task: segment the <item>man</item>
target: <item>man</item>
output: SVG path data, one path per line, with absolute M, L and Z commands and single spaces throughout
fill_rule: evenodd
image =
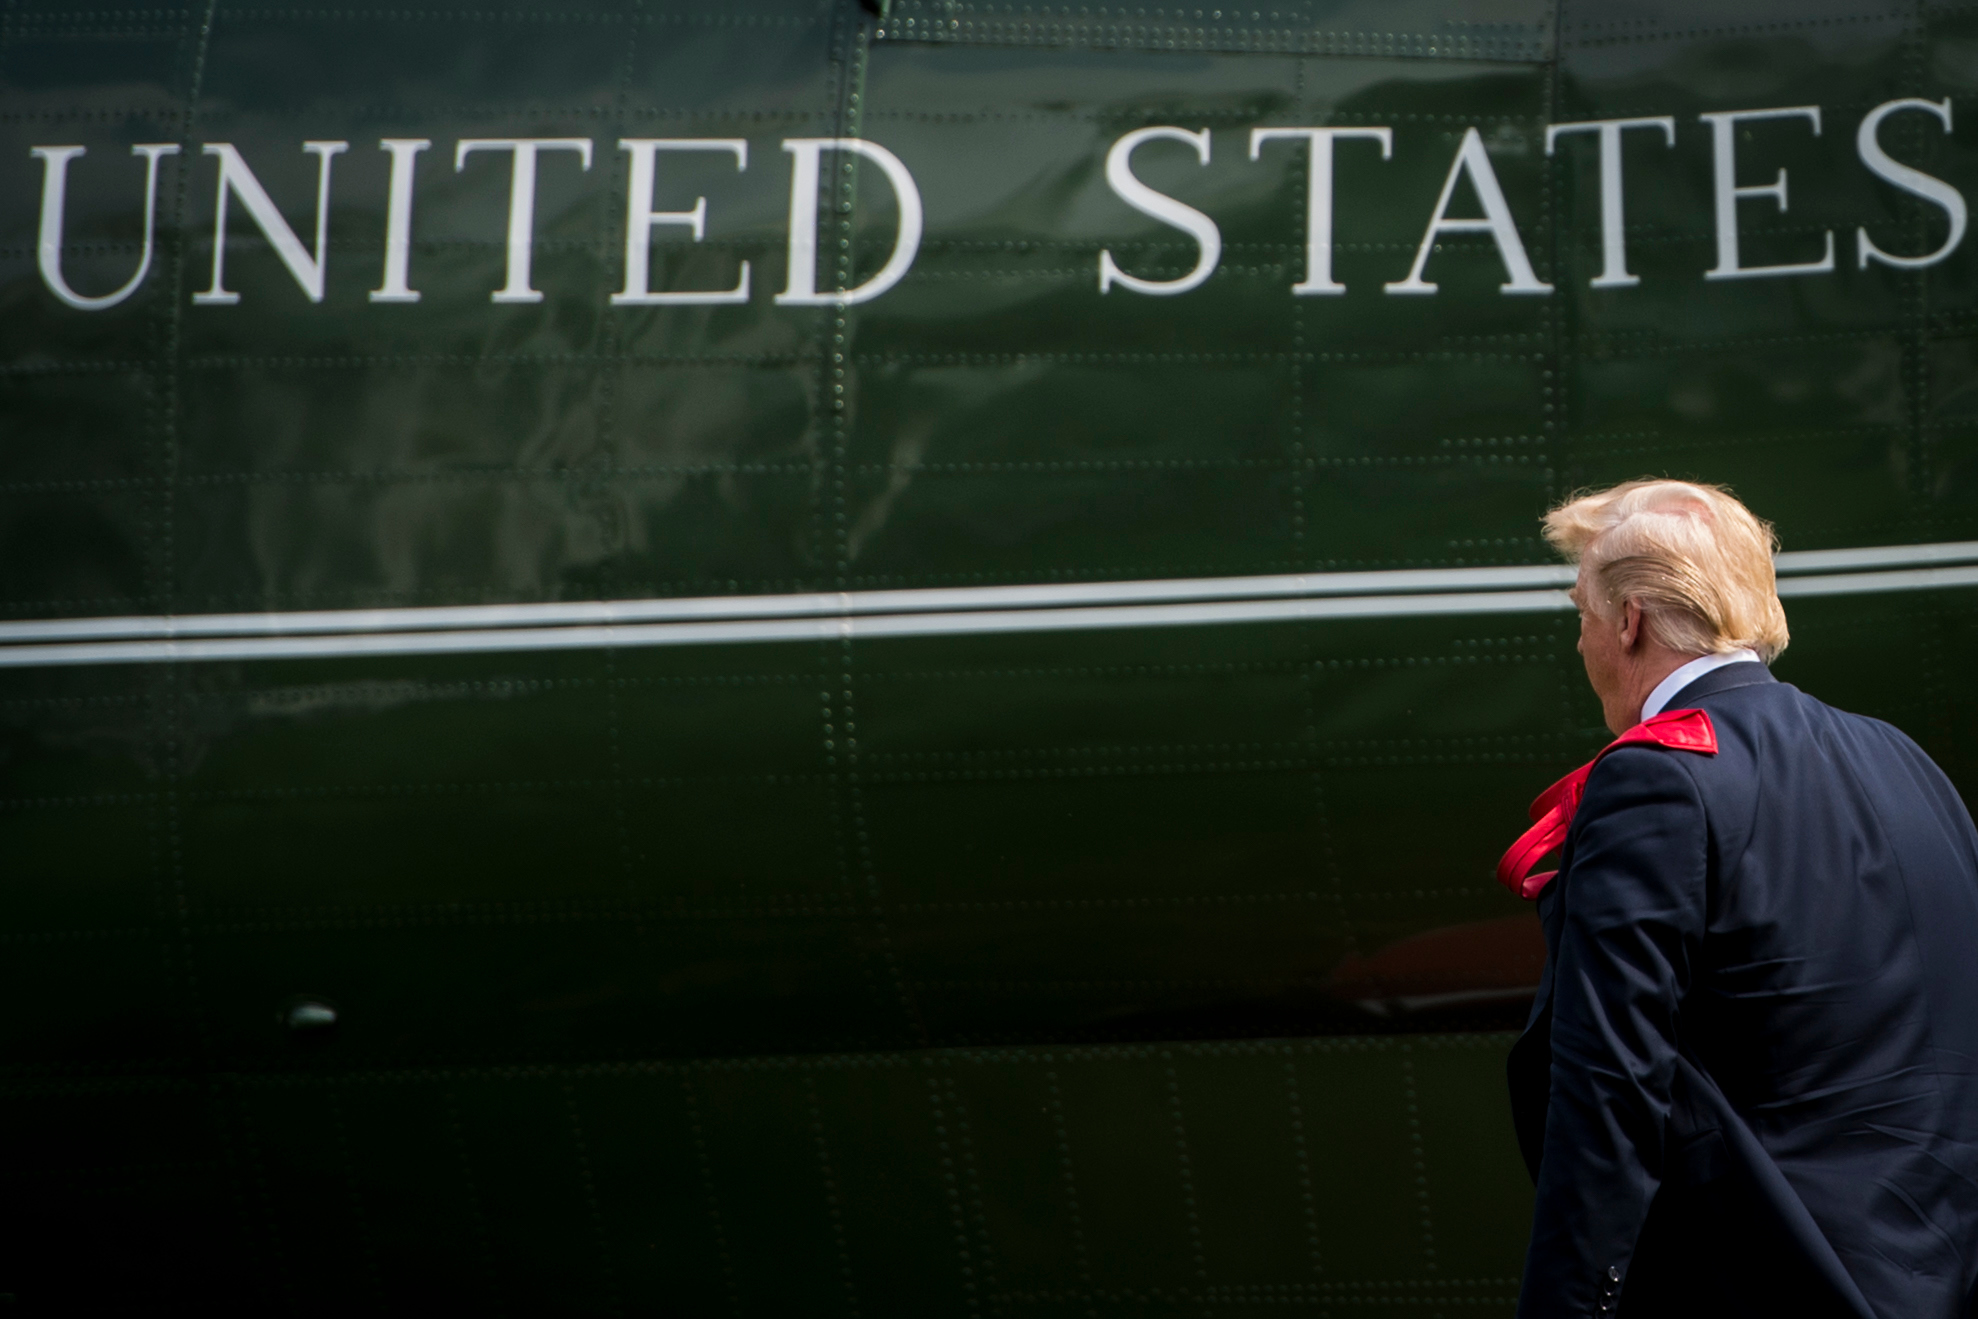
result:
M 1978 1273 L 1978 834 L 1951 783 L 1910 739 L 1884 723 L 1835 710 L 1775 679 L 1766 665 L 1788 642 L 1772 570 L 1773 531 L 1721 488 L 1641 480 L 1571 501 L 1545 518 L 1547 540 L 1579 564 L 1580 653 L 1618 744 L 1539 801 L 1540 824 L 1508 854 L 1499 877 L 1536 895 L 1549 955 L 1540 993 L 1509 1063 L 1514 1119 L 1538 1192 L 1519 1315 L 1948 1319 L 1969 1314 Z M 1541 853 L 1563 842 L 1556 877 L 1526 874 Z M 1904 657 L 1888 655 L 1886 681 L 1904 682 Z

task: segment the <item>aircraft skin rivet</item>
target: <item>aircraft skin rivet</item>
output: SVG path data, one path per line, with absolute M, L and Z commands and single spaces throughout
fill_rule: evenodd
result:
M 339 1015 L 335 1008 L 323 1001 L 312 999 L 298 999 L 285 1006 L 277 1015 L 278 1022 L 297 1035 L 318 1035 L 328 1031 L 338 1023 Z

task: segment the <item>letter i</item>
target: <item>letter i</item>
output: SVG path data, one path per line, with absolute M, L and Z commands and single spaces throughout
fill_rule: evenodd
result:
M 432 145 L 429 139 L 381 139 L 379 146 L 391 155 L 383 281 L 381 287 L 369 293 L 369 301 L 376 303 L 417 303 L 422 295 L 408 286 L 410 239 L 415 156 Z

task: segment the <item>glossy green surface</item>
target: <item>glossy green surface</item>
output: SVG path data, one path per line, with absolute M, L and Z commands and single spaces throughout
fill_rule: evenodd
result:
M 1535 519 L 1569 489 L 1653 472 L 1730 482 L 1799 549 L 1978 539 L 1973 251 L 1919 274 L 1853 266 L 1855 225 L 1902 253 L 1941 242 L 1942 214 L 1876 181 L 1853 156 L 1860 116 L 1892 97 L 1954 98 L 1955 132 L 1912 114 L 1883 133 L 1893 154 L 1966 189 L 1978 185 L 1978 17 L 1954 6 L 1866 14 L 1828 3 L 1291 3 L 1254 11 L 894 0 L 883 25 L 852 2 L 433 4 L 8 6 L 0 25 L 0 614 L 26 618 L 745 594 L 1544 562 Z M 9 1177 L 0 1283 L 29 1312 L 369 1313 L 1144 1314 L 1277 1305 L 1305 1312 L 1509 1312 L 1529 1201 L 1498 1079 L 1516 1001 L 1408 1013 L 1386 1000 L 1519 984 L 1522 909 L 1489 879 L 1532 794 L 1604 740 L 1560 613 L 650 650 L 0 670 L 0 1130 Z M 1911 731 L 1967 789 L 1973 783 L 1970 591 L 1796 600 L 1782 678 Z M 900 286 L 847 310 L 783 306 L 790 138 L 843 135 L 889 146 L 919 181 L 927 236 Z M 623 274 L 624 137 L 743 137 L 750 156 L 667 156 L 657 208 L 709 201 L 706 241 L 661 231 L 654 287 L 720 289 L 749 260 L 755 296 L 739 307 L 613 308 Z M 325 295 L 312 305 L 236 205 L 226 274 L 239 306 L 193 306 L 210 273 L 215 166 L 200 143 L 233 142 L 307 243 L 317 167 L 300 142 L 336 139 Z M 1836 274 L 1717 283 L 1705 111 L 1814 104 L 1826 125 L 1751 124 L 1740 183 L 1791 171 L 1791 213 L 1742 205 L 1747 262 L 1809 260 L 1834 229 Z M 1436 297 L 1393 297 L 1466 127 L 1477 126 L 1549 298 L 1511 298 L 1488 240 L 1452 237 L 1428 265 Z M 1177 298 L 1096 292 L 1098 250 L 1145 278 L 1183 274 L 1196 249 L 1108 191 L 1107 148 L 1146 124 L 1211 129 L 1211 163 L 1170 142 L 1141 148 L 1139 177 L 1215 217 L 1226 245 L 1217 275 Z M 80 291 L 114 289 L 137 263 L 138 142 L 183 142 L 160 176 L 161 236 L 149 280 L 111 311 L 62 307 L 35 272 L 41 144 L 87 145 L 70 178 L 65 272 Z M 1246 150 L 1254 125 L 1391 125 L 1395 154 L 1340 145 L 1334 298 L 1293 298 L 1304 269 L 1304 149 Z M 1627 138 L 1630 290 L 1589 290 L 1601 261 L 1592 142 L 1542 149 L 1547 122 L 1673 114 L 1678 145 Z M 490 154 L 450 168 L 459 137 L 592 137 L 594 166 L 543 156 L 531 305 L 499 305 L 509 166 Z M 864 280 L 892 249 L 898 208 L 869 168 L 833 178 L 822 245 Z M 421 137 L 411 269 L 418 305 L 377 305 L 388 162 L 379 137 Z M 1381 950 L 1453 926 L 1469 959 L 1400 973 Z M 276 1020 L 300 996 L 334 1004 L 339 1025 L 309 1040 Z

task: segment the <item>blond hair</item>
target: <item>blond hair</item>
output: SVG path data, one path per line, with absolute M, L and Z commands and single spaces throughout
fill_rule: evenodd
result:
M 1776 532 L 1721 486 L 1645 478 L 1576 496 L 1550 511 L 1542 521 L 1547 542 L 1584 569 L 1583 578 L 1598 587 L 1581 605 L 1606 618 L 1630 600 L 1641 608 L 1653 635 L 1663 644 L 1682 653 L 1698 655 L 1750 648 L 1768 663 L 1787 647 L 1789 636 L 1784 610 L 1777 596 L 1773 557 L 1779 548 Z

